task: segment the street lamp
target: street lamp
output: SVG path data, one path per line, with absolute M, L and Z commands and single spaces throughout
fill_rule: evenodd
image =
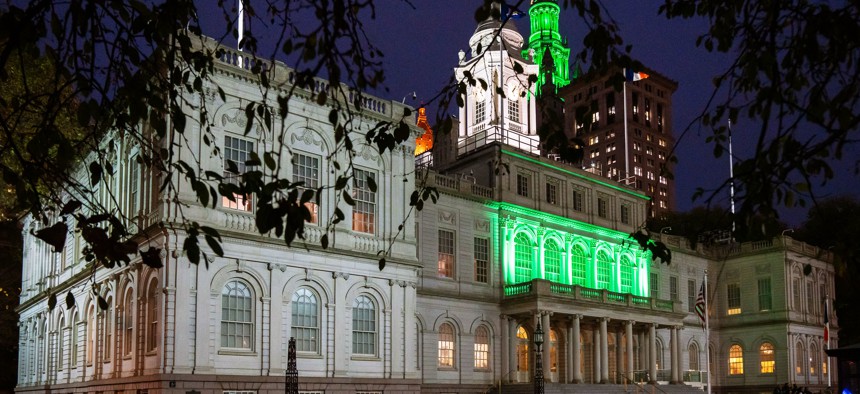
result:
M 534 394 L 544 394 L 544 380 L 542 362 L 542 353 L 541 348 L 544 342 L 544 333 L 541 327 L 540 321 L 538 321 L 534 334 L 534 341 L 536 349 L 535 375 L 534 382 Z

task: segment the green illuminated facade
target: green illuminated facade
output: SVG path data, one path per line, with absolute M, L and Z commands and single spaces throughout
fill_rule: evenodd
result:
M 650 254 L 625 242 L 629 234 L 503 202 L 493 202 L 485 205 L 500 214 L 492 220 L 502 241 L 499 245 L 504 282 L 509 285 L 528 282 L 534 279 L 542 279 L 561 284 L 579 286 L 647 297 L 650 293 L 648 286 Z
M 523 56 L 527 58 L 530 51 L 534 51 L 534 64 L 543 64 L 543 58 L 548 50 L 552 57 L 554 68 L 552 75 L 552 82 L 556 89 L 566 86 L 570 83 L 570 69 L 569 64 L 570 50 L 566 45 L 566 40 L 563 40 L 559 32 L 559 24 L 560 8 L 555 0 L 535 0 L 529 9 L 530 27 L 530 35 L 528 41 L 528 46 L 524 51 Z M 536 91 L 540 92 L 542 87 L 546 82 L 546 75 L 539 73 Z

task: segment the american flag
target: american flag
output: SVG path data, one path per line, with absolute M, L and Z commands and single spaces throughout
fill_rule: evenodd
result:
M 702 322 L 703 326 L 704 326 L 706 322 L 706 318 L 705 314 L 706 312 L 705 293 L 706 289 L 705 288 L 705 283 L 703 279 L 696 301 L 695 305 L 695 309 L 696 313 Z

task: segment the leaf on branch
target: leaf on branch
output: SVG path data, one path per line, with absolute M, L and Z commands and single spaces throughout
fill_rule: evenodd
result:
M 51 226 L 34 232 L 33 235 L 50 245 L 54 247 L 54 252 L 59 252 L 63 249 L 68 231 L 68 226 L 63 222 L 59 222 Z
M 108 302 L 100 295 L 97 298 L 97 302 L 100 309 L 103 310 L 108 310 L 109 306 Z
M 49 295 L 48 302 L 48 307 L 50 311 L 53 311 L 56 306 L 57 302 L 57 298 L 56 293 L 52 293 Z
M 94 161 L 89 164 L 90 176 L 91 186 L 96 186 L 99 182 L 102 176 L 103 170 L 101 165 L 98 162 Z
M 67 215 L 73 213 L 79 208 L 83 205 L 82 204 L 81 202 L 77 200 L 69 200 L 63 207 L 60 213 L 62 215 Z
M 75 305 L 75 298 L 71 291 L 71 289 L 67 294 L 65 298 L 65 302 L 67 310 L 71 310 Z
M 144 251 L 140 251 L 141 258 L 143 263 L 148 266 L 152 268 L 158 269 L 163 267 L 163 263 L 161 259 L 161 248 L 158 248 L 150 246 L 148 250 Z

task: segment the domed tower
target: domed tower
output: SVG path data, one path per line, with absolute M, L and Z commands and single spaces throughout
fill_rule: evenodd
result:
M 543 64 L 543 58 L 547 52 L 551 54 L 555 69 L 552 75 L 552 81 L 556 90 L 570 84 L 569 66 L 570 50 L 567 46 L 567 41 L 563 40 L 559 32 L 559 26 L 560 8 L 556 0 L 532 0 L 532 4 L 529 10 L 531 32 L 529 37 L 528 48 L 524 50 L 523 56 L 530 52 L 534 54 L 533 63 L 538 64 Z M 541 88 L 546 82 L 546 76 L 543 72 L 538 76 L 537 92 L 541 92 Z
M 458 155 L 462 155 L 488 143 L 500 141 L 534 153 L 539 152 L 535 110 L 535 86 L 529 84 L 529 76 L 539 74 L 538 65 L 523 57 L 524 41 L 512 20 L 504 23 L 497 19 L 489 19 L 480 23 L 469 41 L 471 50 L 468 56 L 464 51 L 460 50 L 459 63 L 454 70 L 458 81 L 466 80 L 466 94 L 462 97 L 462 105 L 459 111 Z M 475 85 L 469 84 L 467 75 L 475 80 Z

